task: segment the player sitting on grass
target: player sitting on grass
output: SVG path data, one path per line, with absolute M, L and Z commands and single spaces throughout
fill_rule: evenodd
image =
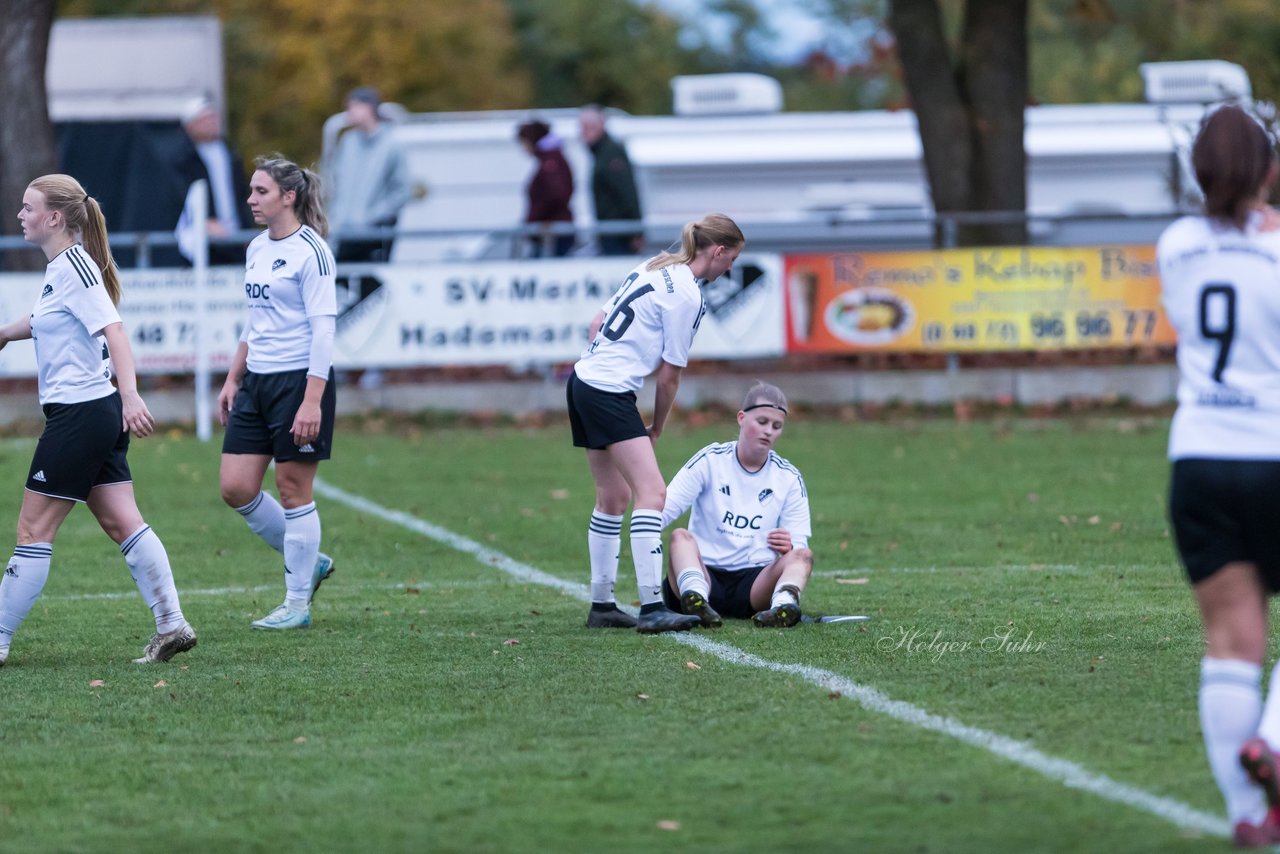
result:
M 812 571 L 813 557 L 807 545 L 811 530 L 807 492 L 799 470 L 772 450 L 785 425 L 788 401 L 774 385 L 759 382 L 748 391 L 737 417 L 740 432 L 736 441 L 708 445 L 692 457 L 669 483 L 663 516 L 665 528 L 692 506 L 689 528 L 671 531 L 668 572 L 662 592 L 669 607 L 699 616 L 706 627 L 721 626 L 721 615 L 750 619 L 759 627 L 790 627 L 801 620 L 799 597 Z

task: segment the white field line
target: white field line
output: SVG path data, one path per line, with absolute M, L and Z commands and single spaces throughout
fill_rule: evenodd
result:
M 1029 744 L 938 715 L 906 702 L 894 700 L 873 687 L 859 684 L 844 676 L 812 666 L 774 662 L 698 634 L 674 633 L 663 636 L 729 662 L 794 676 L 830 692 L 836 692 L 869 710 L 887 715 L 895 720 L 952 738 L 987 751 L 1062 784 L 1150 813 L 1180 828 L 1221 837 L 1229 837 L 1230 827 L 1223 818 L 1204 812 L 1176 800 L 1162 797 L 1091 771 L 1077 763 L 1046 754 Z M 589 601 L 589 588 L 583 584 L 566 581 L 511 558 L 454 532 L 404 513 L 390 509 L 317 479 L 314 490 L 320 495 L 448 545 L 518 579 L 551 587 L 582 601 Z

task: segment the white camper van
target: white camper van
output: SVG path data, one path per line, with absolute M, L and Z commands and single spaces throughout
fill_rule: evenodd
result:
M 731 215 L 748 229 L 753 249 L 928 248 L 934 239 L 932 211 L 914 114 L 909 111 L 781 112 L 781 97 L 769 95 L 771 80 L 754 75 L 710 75 L 673 81 L 678 114 L 667 116 L 611 115 L 608 132 L 626 144 L 636 173 L 647 233 L 653 245 L 665 245 L 685 222 L 715 208 Z M 1216 61 L 1144 65 L 1149 103 L 1035 106 L 1027 108 L 1028 210 L 1032 242 L 1046 244 L 1149 241 L 1193 199 L 1194 187 L 1185 163 L 1186 150 L 1207 103 L 1250 96 L 1248 78 L 1238 66 Z M 506 257 L 519 245 L 509 234 L 524 218 L 524 186 L 533 165 L 515 141 L 515 127 L 531 114 L 522 111 L 412 114 L 396 113 L 396 132 L 408 151 L 411 171 L 426 193 L 403 211 L 399 226 L 414 233 L 396 242 L 395 259 Z M 578 225 L 588 232 L 592 225 L 589 154 L 578 139 L 576 109 L 538 112 L 565 141 L 565 153 L 575 173 L 574 213 Z

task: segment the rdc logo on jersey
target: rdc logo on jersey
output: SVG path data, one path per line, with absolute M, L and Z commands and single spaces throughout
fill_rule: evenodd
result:
M 758 502 L 763 503 L 768 499 L 772 497 L 774 493 L 771 488 L 767 488 L 758 493 Z
M 286 266 L 287 262 L 285 259 L 276 259 L 272 265 L 272 272 L 274 272 L 280 268 Z
M 52 294 L 54 290 L 52 284 L 46 283 L 42 291 L 41 298 L 42 299 Z

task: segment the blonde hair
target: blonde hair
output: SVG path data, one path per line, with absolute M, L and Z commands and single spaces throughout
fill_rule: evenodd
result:
M 698 251 L 709 246 L 721 245 L 731 250 L 745 245 L 745 237 L 734 221 L 724 214 L 713 213 L 706 215 L 700 220 L 686 224 L 682 230 L 679 252 L 666 251 L 650 259 L 646 265 L 646 270 L 651 271 L 666 266 L 691 263 Z
M 777 386 L 758 380 L 747 392 L 743 399 L 742 408 L 743 412 L 759 406 L 770 406 L 778 409 L 786 413 L 788 404 L 786 396 Z
M 29 188 L 41 193 L 48 209 L 61 213 L 70 232 L 78 236 L 86 251 L 101 271 L 105 288 L 113 304 L 118 304 L 121 296 L 121 285 L 118 270 L 110 249 L 105 218 L 97 201 L 88 195 L 81 184 L 74 177 L 64 174 L 48 174 L 30 181 Z
M 282 192 L 295 192 L 293 210 L 299 221 L 308 226 L 324 238 L 328 232 L 328 221 L 324 211 L 321 179 L 315 172 L 292 162 L 277 154 L 259 156 L 254 160 L 256 170 L 265 172 L 275 181 Z

